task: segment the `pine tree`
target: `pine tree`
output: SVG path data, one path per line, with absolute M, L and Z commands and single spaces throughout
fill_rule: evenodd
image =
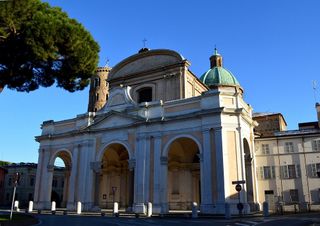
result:
M 90 34 L 80 23 L 73 19 L 69 18 L 67 14 L 57 7 L 52 7 L 47 3 L 43 3 L 39 0 L 10 0 L 6 1 L 0 1 L 0 90 L 5 87 L 19 91 L 31 91 L 36 90 L 39 86 L 48 87 L 54 84 L 71 92 L 84 89 L 89 84 L 89 79 L 93 74 L 97 66 L 98 60 L 99 47 Z

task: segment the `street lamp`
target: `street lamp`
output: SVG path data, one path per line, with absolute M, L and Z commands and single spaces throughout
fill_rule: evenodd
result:
M 11 210 L 10 215 L 10 220 L 12 220 L 13 209 L 14 205 L 15 198 L 16 188 L 18 183 L 20 179 L 20 173 L 16 172 L 14 176 L 14 188 L 12 202 Z

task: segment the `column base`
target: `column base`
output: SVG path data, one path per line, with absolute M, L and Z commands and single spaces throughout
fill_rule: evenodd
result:
M 51 202 L 47 201 L 39 201 L 35 203 L 34 204 L 34 209 L 41 210 L 50 210 L 51 208 Z
M 133 209 L 134 213 L 139 214 L 146 214 L 146 209 L 147 211 L 145 204 L 143 203 L 135 203 Z
M 74 202 L 68 202 L 67 205 L 67 210 L 70 211 L 75 211 L 76 210 L 76 206 Z
M 156 214 L 160 214 L 161 212 L 161 205 L 159 204 L 154 204 L 152 208 L 152 212 Z

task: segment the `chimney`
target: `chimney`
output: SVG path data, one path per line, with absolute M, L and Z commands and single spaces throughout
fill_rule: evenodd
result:
M 320 127 L 320 103 L 316 103 L 316 108 L 318 121 L 319 129 Z

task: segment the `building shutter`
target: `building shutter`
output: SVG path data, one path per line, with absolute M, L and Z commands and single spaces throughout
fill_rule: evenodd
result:
M 299 164 L 297 164 L 296 167 L 296 177 L 299 178 L 301 177 L 301 168 Z

